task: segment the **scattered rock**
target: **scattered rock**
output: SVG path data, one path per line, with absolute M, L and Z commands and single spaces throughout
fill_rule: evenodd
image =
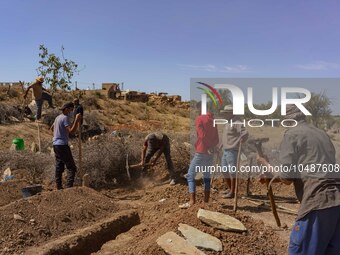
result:
M 219 239 L 215 237 L 205 233 L 193 227 L 186 224 L 179 224 L 179 228 L 178 229 L 187 240 L 193 245 L 199 248 L 203 248 L 208 250 L 221 251 L 222 251 L 222 243 Z
M 82 186 L 85 187 L 90 187 L 90 175 L 86 173 L 86 174 L 83 175 L 82 182 Z
M 20 122 L 18 118 L 17 120 L 17 118 L 13 116 L 9 116 L 8 119 L 12 122 Z
M 247 231 L 247 230 L 243 224 L 238 220 L 233 217 L 230 216 L 222 213 L 210 211 L 202 209 L 199 209 L 197 216 L 201 221 L 215 228 L 228 231 L 238 232 L 242 232 Z
M 15 220 L 25 222 L 24 218 L 18 214 L 14 214 L 13 217 Z
M 32 142 L 31 147 L 31 151 L 35 153 L 39 151 L 39 146 L 34 142 Z
M 6 168 L 3 173 L 3 177 L 2 175 L 3 180 L 6 180 L 6 177 L 8 177 L 12 175 L 11 169 L 10 168 Z
M 188 149 L 192 149 L 193 146 L 189 143 L 188 142 L 184 142 L 183 145 Z
M 157 239 L 157 244 L 167 253 L 171 255 L 186 255 L 184 254 L 191 255 L 202 255 L 206 253 L 204 253 L 191 244 L 186 240 L 177 235 L 176 233 L 172 232 L 167 232 L 167 233 L 163 235 Z

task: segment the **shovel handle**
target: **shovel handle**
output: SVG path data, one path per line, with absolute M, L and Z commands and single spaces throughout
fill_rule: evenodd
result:
M 266 179 L 268 178 L 265 179 L 268 192 L 268 195 L 270 202 L 271 209 L 275 219 L 276 223 L 278 227 L 281 227 L 281 223 L 278 215 L 275 202 L 273 193 L 272 188 L 270 184 L 270 179 Z M 262 144 L 260 143 L 255 143 L 255 144 L 257 151 L 257 152 L 260 157 L 264 157 L 264 154 L 262 148 Z
M 268 190 L 268 195 L 270 202 L 271 207 L 276 223 L 278 227 L 281 227 L 281 223 L 278 215 L 275 202 L 273 193 L 272 188 L 273 187 L 269 186 L 270 180 L 268 179 L 266 179 L 266 183 Z

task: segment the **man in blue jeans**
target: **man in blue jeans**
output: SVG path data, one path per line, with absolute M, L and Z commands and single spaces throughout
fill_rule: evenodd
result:
M 225 180 L 226 180 L 229 192 L 222 197 L 226 198 L 234 198 L 235 194 L 236 181 L 235 177 L 237 169 L 236 170 L 237 162 L 237 157 L 240 146 L 239 145 L 247 140 L 248 136 L 248 132 L 245 129 L 244 124 L 234 124 L 240 121 L 238 117 L 233 115 L 233 109 L 232 105 L 226 105 L 223 110 L 219 111 L 225 115 L 224 118 L 230 123 L 225 124 L 223 129 L 222 142 L 219 148 L 223 148 L 223 154 L 221 162 L 221 166 L 226 169 L 228 169 Z
M 195 177 L 198 171 L 203 173 L 204 187 L 204 202 L 207 203 L 209 202 L 210 194 L 210 173 L 207 167 L 212 166 L 213 164 L 213 153 L 219 141 L 217 126 L 213 127 L 213 122 L 214 118 L 212 113 L 209 112 L 205 115 L 200 115 L 196 118 L 195 123 L 196 130 L 197 136 L 197 140 L 195 144 L 195 154 L 188 169 L 187 180 L 189 188 L 190 199 L 189 203 L 186 203 L 180 206 L 180 208 L 187 208 L 191 206 L 196 203 L 196 186 Z M 197 108 L 200 113 L 201 110 L 201 103 L 198 103 Z
M 40 120 L 42 111 L 43 102 L 46 101 L 48 102 L 50 108 L 54 108 L 53 104 L 52 103 L 52 97 L 42 85 L 44 81 L 44 79 L 42 76 L 38 76 L 35 80 L 27 89 L 25 93 L 24 98 L 26 99 L 28 93 L 32 88 L 32 99 L 35 100 L 37 108 L 37 112 L 36 119 L 39 120 Z
M 326 133 L 310 124 L 305 121 L 305 115 L 294 105 L 287 109 L 287 119 L 293 119 L 298 122 L 297 126 L 289 128 L 285 133 L 280 146 L 280 161 L 283 166 L 287 166 L 288 172 L 284 171 L 275 176 L 276 180 L 280 181 L 288 185 L 293 183 L 297 197 L 300 202 L 300 206 L 297 217 L 290 236 L 290 241 L 288 251 L 288 255 L 333 255 L 340 254 L 340 185 L 339 166 L 336 162 L 335 157 L 335 149 L 330 139 Z M 267 159 L 258 157 L 258 164 L 265 165 L 269 168 L 270 166 Z M 271 178 L 274 176 L 267 174 L 267 178 Z
M 69 121 L 69 114 L 73 112 L 74 107 L 73 103 L 69 102 L 69 103 L 64 104 L 60 110 L 63 112 L 58 116 L 57 116 L 51 128 L 54 134 L 53 141 L 53 147 L 55 155 L 56 161 L 56 170 L 55 174 L 57 190 L 63 189 L 62 182 L 62 175 L 65 169 L 65 164 L 68 171 L 66 188 L 73 187 L 74 180 L 77 169 L 70 148 L 68 144 L 68 139 L 70 134 L 74 134 L 77 130 L 77 128 L 82 118 L 81 114 L 77 114 L 74 122 L 72 126 Z

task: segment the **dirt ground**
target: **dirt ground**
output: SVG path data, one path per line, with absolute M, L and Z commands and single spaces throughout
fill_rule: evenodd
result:
M 156 243 L 157 238 L 169 231 L 174 231 L 180 235 L 177 229 L 179 223 L 186 223 L 220 239 L 223 245 L 223 252 L 204 251 L 208 254 L 286 254 L 290 231 L 295 215 L 279 212 L 280 219 L 283 227 L 277 227 L 270 208 L 261 206 L 257 199 L 267 200 L 265 187 L 253 179 L 250 184 L 250 195 L 255 201 L 240 198 L 246 194 L 246 181 L 241 179 L 239 187 L 238 213 L 233 212 L 233 200 L 222 199 L 221 193 L 227 186 L 219 179 L 214 181 L 211 203 L 206 205 L 202 204 L 202 185 L 198 180 L 198 205 L 188 210 L 179 209 L 179 205 L 188 201 L 188 194 L 186 180 L 182 177 L 187 167 L 178 170 L 179 184 L 169 187 L 165 162 L 161 158 L 161 163 L 150 171 L 153 179 L 141 181 L 121 182 L 117 185 L 105 187 L 97 191 L 85 188 L 73 188 L 55 192 L 53 184 L 44 183 L 44 190 L 42 194 L 26 199 L 22 199 L 20 191 L 27 183 L 21 180 L 7 182 L 0 184 L 0 233 L 6 233 L 0 237 L 0 254 L 24 254 L 26 249 L 44 244 L 49 241 L 55 240 L 91 225 L 100 220 L 110 217 L 113 213 L 127 209 L 133 209 L 138 211 L 141 223 L 125 233 L 120 234 L 115 240 L 105 243 L 100 250 L 95 253 L 99 255 L 118 254 L 148 254 L 153 255 L 166 253 Z M 203 208 L 228 214 L 237 218 L 247 227 L 248 232 L 243 234 L 227 232 L 211 228 L 198 220 L 196 215 L 199 208 Z M 279 205 L 294 210 L 298 208 L 292 187 L 275 184 L 274 191 Z M 265 146 L 267 153 L 275 149 L 277 144 L 273 142 Z M 177 148 L 173 148 L 175 166 L 181 156 L 175 153 Z M 259 130 L 257 136 L 265 134 L 267 130 Z M 22 219 L 14 220 L 14 214 L 19 215 Z M 277 137 L 281 134 L 283 130 L 277 130 Z M 182 155 L 183 159 L 189 155 Z M 46 138 L 51 134 L 46 133 Z
M 223 252 L 203 251 L 207 254 L 238 254 L 256 255 L 287 254 L 289 236 L 295 217 L 294 213 L 279 212 L 282 227 L 278 228 L 269 206 L 263 206 L 263 202 L 268 202 L 266 187 L 253 179 L 250 184 L 250 192 L 248 198 L 243 198 L 246 194 L 246 180 L 242 179 L 239 186 L 238 212 L 233 211 L 233 200 L 223 199 L 221 192 L 225 190 L 226 186 L 221 179 L 214 180 L 210 204 L 202 204 L 203 191 L 202 184 L 198 180 L 198 204 L 189 209 L 180 209 L 179 205 L 188 201 L 188 191 L 186 181 L 183 176 L 188 167 L 189 153 L 181 148 L 177 149 L 173 142 L 172 153 L 175 167 L 178 172 L 179 183 L 169 187 L 167 173 L 163 156 L 160 164 L 150 171 L 152 176 L 148 179 L 127 181 L 125 170 L 125 153 L 123 157 L 122 171 L 116 171 L 123 177 L 111 179 L 107 185 L 96 190 L 79 187 L 57 191 L 50 179 L 43 181 L 43 193 L 23 200 L 20 190 L 30 183 L 14 169 L 15 180 L 0 183 L 0 255 L 24 254 L 27 249 L 45 244 L 51 241 L 58 240 L 110 217 L 115 213 L 130 209 L 136 210 L 140 218 L 140 224 L 134 226 L 128 231 L 117 236 L 114 240 L 104 243 L 101 249 L 92 254 L 101 255 L 119 254 L 124 255 L 140 254 L 161 255 L 166 253 L 156 244 L 157 238 L 169 231 L 173 231 L 180 235 L 177 229 L 179 223 L 186 223 L 220 239 L 223 245 Z M 136 103 L 112 102 L 97 98 L 99 107 L 87 106 L 86 110 L 96 113 L 98 118 L 108 131 L 127 130 L 148 132 L 161 129 L 167 132 L 187 132 L 188 138 L 184 140 L 189 143 L 189 125 L 188 110 L 169 107 Z M 197 220 L 197 212 L 200 207 L 237 217 L 249 230 L 242 234 L 223 231 L 212 228 Z M 37 127 L 35 123 L 23 122 L 0 125 L 0 150 L 6 154 L 14 137 L 24 137 L 27 150 L 33 142 L 37 143 Z M 264 128 L 249 130 L 252 137 L 270 136 L 270 141 L 264 145 L 264 152 L 274 158 L 284 132 L 283 128 Z M 273 188 L 277 205 L 295 211 L 299 207 L 292 187 L 275 183 Z M 129 145 L 130 164 L 138 163 L 142 138 L 138 138 Z M 48 148 L 51 144 L 52 135 L 46 124 L 41 126 L 41 137 L 46 157 L 50 157 Z M 340 157 L 340 134 L 331 134 L 336 148 L 338 162 Z M 83 145 L 83 153 L 91 145 L 93 141 Z M 132 146 L 137 151 L 138 157 L 131 154 Z M 72 149 L 77 162 L 77 147 Z M 103 157 L 99 151 L 97 156 L 100 161 Z M 104 172 L 117 170 L 107 167 Z M 4 169 L 5 165 L 0 165 L 0 174 Z M 90 168 L 100 171 L 97 165 Z M 177 141 L 177 147 L 184 142 Z M 48 167 L 54 169 L 53 163 Z M 113 185 L 113 179 L 118 182 Z
M 12 202 L 4 206 L 0 207 L 0 232 L 3 233 L 0 238 L 0 254 L 22 254 L 25 249 L 30 246 L 40 244 L 63 235 L 68 234 L 77 229 L 88 226 L 100 219 L 107 217 L 112 213 L 125 208 L 120 207 L 111 199 L 91 189 L 85 188 L 73 188 L 60 191 L 43 192 L 39 195 L 24 199 L 20 199 Z M 6 196 L 8 193 L 1 192 L 1 199 Z M 12 189 L 17 189 L 13 185 Z
M 176 186 L 171 186 L 163 179 L 158 178 L 154 179 L 134 180 L 129 184 L 122 187 L 97 191 L 86 188 L 75 188 L 58 191 L 44 191 L 40 194 L 26 199 L 19 199 L 17 191 L 21 183 L 0 185 L 0 201 L 4 201 L 7 196 L 14 194 L 11 199 L 7 199 L 7 204 L 0 207 L 0 232 L 5 234 L 0 237 L 0 254 L 23 254 L 26 249 L 32 246 L 40 245 L 90 225 L 111 215 L 115 212 L 127 209 L 137 209 L 142 224 L 137 225 L 127 232 L 119 235 L 116 239 L 103 245 L 102 249 L 94 254 L 148 254 L 153 255 L 166 253 L 156 244 L 156 238 L 169 231 L 174 231 L 178 233 L 177 228 L 179 223 L 186 223 L 218 238 L 222 241 L 224 249 L 221 253 L 206 251 L 206 254 L 286 254 L 289 234 L 289 229 L 294 221 L 294 216 L 280 213 L 283 228 L 277 228 L 274 219 L 270 210 L 258 206 L 244 199 L 239 198 L 237 214 L 232 211 L 233 200 L 222 199 L 220 193 L 225 187 L 222 180 L 215 181 L 211 202 L 205 206 L 202 202 L 202 187 L 198 181 L 198 204 L 190 209 L 179 209 L 178 205 L 188 200 L 187 187 L 183 178 Z M 221 231 L 210 227 L 200 222 L 196 215 L 199 208 L 203 208 L 228 214 L 237 218 L 247 227 L 248 232 L 243 234 Z M 296 210 L 297 204 L 291 202 L 292 190 L 276 185 L 274 190 L 275 194 L 280 190 L 280 202 L 279 203 Z M 256 194 L 256 198 L 266 199 L 264 187 L 254 181 L 251 186 L 251 191 Z M 245 181 L 240 182 L 240 198 L 245 192 Z M 14 219 L 14 214 L 20 215 L 21 219 Z M 281 203 L 283 200 L 289 203 Z
M 289 231 L 287 225 L 291 226 L 294 220 L 294 216 L 290 215 L 280 215 L 284 228 L 277 228 L 273 217 L 270 210 L 263 210 L 246 200 L 239 199 L 239 209 L 237 213 L 233 213 L 233 200 L 228 200 L 221 198 L 221 194 L 217 191 L 212 194 L 212 201 L 208 204 L 204 205 L 202 202 L 202 186 L 198 188 L 199 203 L 191 209 L 179 209 L 178 206 L 187 200 L 187 188 L 183 183 L 175 186 L 171 187 L 166 184 L 160 186 L 156 183 L 150 183 L 142 190 L 130 191 L 127 196 L 123 190 L 117 197 L 117 191 L 113 190 L 103 192 L 107 195 L 114 198 L 119 203 L 128 201 L 128 203 L 139 210 L 141 218 L 141 224 L 136 226 L 126 233 L 121 234 L 115 240 L 104 245 L 101 251 L 95 254 L 166 254 L 156 243 L 156 239 L 163 234 L 169 231 L 174 231 L 178 233 L 177 229 L 179 223 L 183 223 L 188 224 L 216 237 L 222 241 L 224 249 L 223 253 L 211 252 L 206 252 L 206 254 L 286 254 L 287 250 Z M 197 212 L 199 208 L 203 208 L 224 213 L 235 217 L 241 221 L 247 228 L 248 232 L 243 234 L 221 231 L 210 227 L 200 222 L 197 218 Z M 293 209 L 296 205 L 291 205 Z M 251 216 L 256 214 L 256 218 Z

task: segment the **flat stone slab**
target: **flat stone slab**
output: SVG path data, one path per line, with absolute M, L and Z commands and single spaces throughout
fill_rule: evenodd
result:
M 179 224 L 179 225 L 178 229 L 187 240 L 188 241 L 193 245 L 197 247 L 209 250 L 218 251 L 222 251 L 222 242 L 217 238 L 211 235 L 205 233 L 193 227 L 186 224 Z
M 202 209 L 199 209 L 197 216 L 201 221 L 215 228 L 227 231 L 238 232 L 244 232 L 248 230 L 245 227 L 240 221 L 235 218 L 225 214 Z
M 203 255 L 206 254 L 199 250 L 188 241 L 177 235 L 176 233 L 172 232 L 167 232 L 167 233 L 163 235 L 157 239 L 157 243 L 167 254 L 174 255 Z

